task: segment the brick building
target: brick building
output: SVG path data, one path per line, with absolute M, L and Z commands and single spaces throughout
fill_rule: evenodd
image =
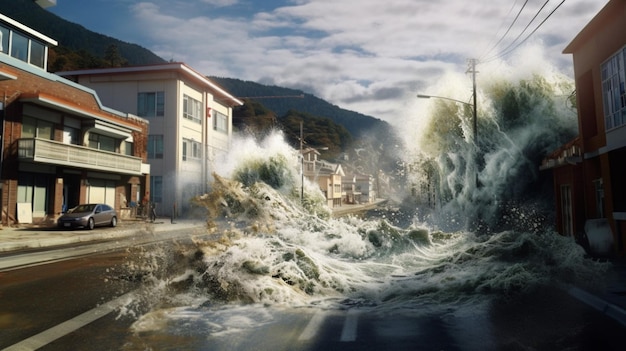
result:
M 557 213 L 557 229 L 561 234 L 575 237 L 590 245 L 597 253 L 605 255 L 626 253 L 626 159 L 626 2 L 622 0 L 611 0 L 582 30 L 565 49 L 563 53 L 572 54 L 575 74 L 579 136 L 546 158 L 540 168 L 553 170 Z
M 103 105 L 95 91 L 46 71 L 48 47 L 56 45 L 56 41 L 5 16 L 0 14 L 0 66 L 1 148 L 0 181 L 2 224 L 54 222 L 60 213 L 80 203 L 98 202 L 110 204 L 124 215 L 128 215 L 130 204 L 139 200 L 149 185 L 149 167 L 146 153 L 148 122 L 144 119 L 108 108 Z

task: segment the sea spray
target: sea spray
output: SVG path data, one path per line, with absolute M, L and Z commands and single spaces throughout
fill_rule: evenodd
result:
M 413 181 L 422 193 L 421 199 L 428 198 L 428 202 L 422 201 L 421 206 L 430 206 L 434 209 L 421 218 L 445 230 L 465 229 L 480 232 L 495 232 L 508 229 L 527 229 L 522 226 L 514 227 L 520 222 L 510 217 L 516 214 L 509 211 L 509 207 L 527 208 L 531 211 L 550 210 L 552 196 L 550 174 L 542 174 L 539 170 L 540 160 L 551 151 L 572 138 L 576 133 L 576 113 L 568 102 L 574 89 L 573 81 L 559 73 L 542 68 L 542 75 L 532 71 L 511 73 L 504 67 L 493 64 L 484 66 L 485 77 L 480 79 L 478 88 L 477 139 L 473 138 L 472 109 L 465 105 L 445 100 L 432 100 L 432 106 L 423 113 L 418 143 L 408 144 L 414 149 L 407 160 Z M 438 96 L 453 96 L 468 78 L 448 73 L 445 82 L 436 88 Z M 502 220 L 504 216 L 509 216 L 509 220 Z
M 329 217 L 303 206 L 297 190 L 297 172 L 275 166 L 297 168 L 297 162 L 278 162 L 289 148 L 282 145 L 246 158 L 244 167 L 233 167 L 223 175 L 216 173 L 211 192 L 195 200 L 207 209 L 212 232 L 220 237 L 216 240 L 193 239 L 193 245 L 175 245 L 171 248 L 144 252 L 145 261 L 131 266 L 146 283 L 136 302 L 125 307 L 124 312 L 142 311 L 131 329 L 134 333 L 128 345 L 141 345 L 144 339 L 160 344 L 163 335 L 183 338 L 190 333 L 201 333 L 203 337 L 224 337 L 271 323 L 282 308 L 340 310 L 365 307 L 369 312 L 384 315 L 483 315 L 493 301 L 504 300 L 550 285 L 601 286 L 601 276 L 608 266 L 585 258 L 584 251 L 572 240 L 531 224 L 528 230 L 508 230 L 489 234 L 459 230 L 439 230 L 417 218 L 406 228 L 395 226 L 384 218 Z M 255 173 L 257 168 L 276 172 L 267 179 L 285 179 L 267 184 Z M 243 170 L 256 181 L 245 183 L 238 180 L 238 170 Z M 523 209 L 510 208 L 511 217 L 522 218 L 529 213 Z M 316 194 L 319 190 L 305 184 L 305 193 Z M 533 224 L 530 217 L 522 223 Z

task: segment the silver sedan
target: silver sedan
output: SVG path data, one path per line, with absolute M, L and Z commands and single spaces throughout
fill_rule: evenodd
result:
M 58 228 L 73 228 L 82 227 L 90 230 L 97 226 L 104 226 L 108 225 L 114 227 L 117 225 L 118 218 L 115 209 L 106 204 L 81 204 L 59 217 L 57 221 Z

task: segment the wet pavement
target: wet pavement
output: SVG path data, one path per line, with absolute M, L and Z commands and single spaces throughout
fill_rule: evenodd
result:
M 163 232 L 206 228 L 206 223 L 199 220 L 178 220 L 173 222 L 168 218 L 158 218 L 153 222 L 138 220 L 122 220 L 116 228 L 96 228 L 92 230 L 61 230 L 55 227 L 22 226 L 18 227 L 0 227 L 0 260 L 7 255 L 19 255 L 20 251 L 61 247 L 65 245 L 76 245 L 82 243 L 119 239 L 133 235 L 138 231 Z M 607 274 L 607 286 L 601 291 L 591 291 L 575 287 L 565 288 L 569 294 L 626 327 L 626 259 L 620 258 L 611 261 L 612 265 Z M 351 210 L 356 211 L 362 210 L 357 206 L 353 206 Z M 342 208 L 342 212 L 348 212 L 348 208 Z

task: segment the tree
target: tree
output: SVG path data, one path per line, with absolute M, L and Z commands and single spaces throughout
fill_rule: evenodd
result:
M 106 48 L 104 59 L 106 63 L 109 67 L 121 67 L 127 65 L 128 62 L 121 56 L 117 45 L 111 44 Z

